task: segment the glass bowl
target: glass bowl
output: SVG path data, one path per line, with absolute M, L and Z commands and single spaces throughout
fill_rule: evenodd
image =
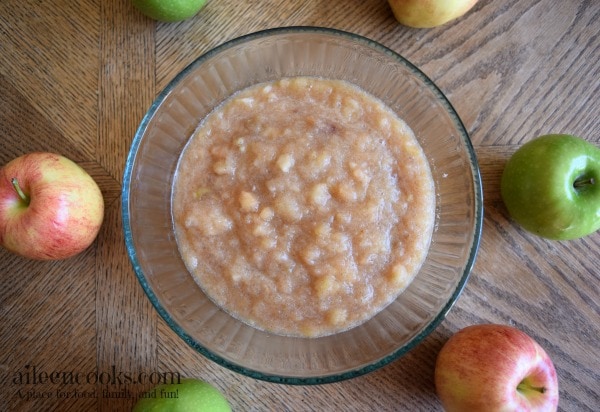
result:
M 154 306 L 172 329 L 195 350 L 223 366 L 253 378 L 288 384 L 315 384 L 339 381 L 370 372 L 400 357 L 416 346 L 441 322 L 464 288 L 475 260 L 482 228 L 482 190 L 477 160 L 466 130 L 449 102 L 432 81 L 400 55 L 369 39 L 337 30 L 309 27 L 291 27 L 262 31 L 232 40 L 204 54 L 182 71 L 157 98 L 142 121 L 136 134 L 126 163 L 122 196 L 122 208 L 126 247 L 137 277 Z M 409 124 L 422 146 L 430 164 L 436 189 L 436 221 L 429 252 L 421 269 L 407 289 L 385 309 L 366 322 L 347 331 L 319 338 L 298 338 L 271 334 L 242 323 L 213 304 L 196 283 L 184 265 L 176 243 L 171 212 L 171 201 L 174 173 L 182 150 L 201 120 L 217 105 L 235 92 L 254 84 L 299 75 L 346 80 L 379 98 Z

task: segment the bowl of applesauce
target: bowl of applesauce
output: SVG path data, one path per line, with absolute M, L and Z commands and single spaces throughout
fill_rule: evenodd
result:
M 315 384 L 339 381 L 368 373 L 402 356 L 421 342 L 444 319 L 465 286 L 477 254 L 482 229 L 482 189 L 477 160 L 467 132 L 447 98 L 419 69 L 397 53 L 367 38 L 337 30 L 311 27 L 292 27 L 262 31 L 231 40 L 200 56 L 172 80 L 151 106 L 134 138 L 125 168 L 122 203 L 126 247 L 136 275 L 156 310 L 182 339 L 201 354 L 226 367 L 253 378 L 287 384 Z

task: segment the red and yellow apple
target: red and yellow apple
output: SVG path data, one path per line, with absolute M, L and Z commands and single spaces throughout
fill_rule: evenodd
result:
M 492 412 L 499 411 L 540 411 L 549 412 L 557 410 L 559 397 L 557 375 L 552 361 L 542 347 L 527 334 L 516 328 L 505 325 L 490 324 L 468 326 L 455 334 L 444 344 L 438 355 L 435 368 L 435 384 L 437 393 L 446 411 Z
M 464 15 L 477 3 L 477 0 L 387 0 L 397 20 L 402 24 L 410 27 L 419 28 L 429 28 L 439 26 Z
M 7 163 L 0 171 L 0 245 L 15 253 L 31 259 L 52 260 L 69 258 L 85 250 L 96 238 L 104 217 L 104 203 L 101 191 L 91 176 L 76 163 L 58 154 L 36 152 L 23 155 Z

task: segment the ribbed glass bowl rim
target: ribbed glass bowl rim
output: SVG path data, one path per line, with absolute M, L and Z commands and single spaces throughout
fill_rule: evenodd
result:
M 126 248 L 135 273 L 144 291 L 159 314 L 173 331 L 190 346 L 205 357 L 228 369 L 249 377 L 269 382 L 293 385 L 311 385 L 337 382 L 364 375 L 382 367 L 399 358 L 421 343 L 444 319 L 462 292 L 468 280 L 478 252 L 482 230 L 483 216 L 483 196 L 480 172 L 474 148 L 464 125 L 450 102 L 433 81 L 412 63 L 391 49 L 373 40 L 354 33 L 331 28 L 308 26 L 291 26 L 267 29 L 240 36 L 218 45 L 197 58 L 172 79 L 162 92 L 156 98 L 143 118 L 135 134 L 125 165 L 122 193 L 122 214 Z M 430 89 L 447 111 L 454 122 L 468 156 L 473 177 L 474 199 L 474 227 L 473 240 L 462 276 L 450 298 L 434 319 L 417 335 L 406 344 L 385 357 L 365 366 L 360 366 L 352 370 L 330 375 L 305 377 L 275 375 L 247 368 L 218 356 L 200 344 L 182 329 L 162 305 L 147 281 L 137 256 L 132 235 L 129 207 L 130 184 L 137 152 L 149 123 L 169 94 L 184 77 L 205 61 L 225 50 L 256 39 L 277 35 L 303 33 L 342 37 L 361 44 L 390 57 L 406 67 Z

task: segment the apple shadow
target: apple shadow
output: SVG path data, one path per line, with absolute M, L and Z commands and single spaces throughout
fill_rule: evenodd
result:
M 379 370 L 365 376 L 361 385 L 365 387 L 365 391 L 380 393 L 382 398 L 397 399 L 397 405 L 402 405 L 404 401 L 414 404 L 416 399 L 423 399 L 423 405 L 437 404 L 440 411 L 443 409 L 437 397 L 434 380 L 435 363 L 439 352 L 444 344 L 453 333 L 441 325 L 414 348 L 402 357 L 396 360 Z
M 484 212 L 494 210 L 496 214 L 497 212 L 508 218 L 508 214 L 501 197 L 501 180 L 503 171 L 508 160 L 517 147 L 509 146 L 478 146 L 475 149 L 480 171 L 483 190 Z

